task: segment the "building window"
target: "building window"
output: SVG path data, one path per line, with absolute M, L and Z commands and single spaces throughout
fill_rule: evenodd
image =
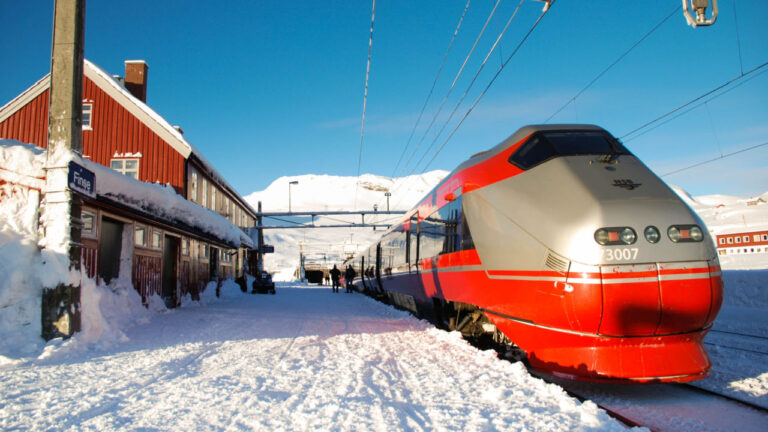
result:
M 729 237 L 727 239 L 727 243 L 729 244 L 733 244 L 733 238 Z
M 197 201 L 198 177 L 196 172 L 192 172 L 191 175 L 190 186 L 189 197 L 190 201 L 194 202 L 198 202 Z
M 96 214 L 90 211 L 83 210 L 81 215 L 81 219 L 83 223 L 82 236 L 90 238 L 97 238 L 96 221 Z
M 92 107 L 93 109 L 92 103 L 83 103 L 82 108 L 82 130 L 92 130 L 92 118 L 93 114 Z
M 136 225 L 135 230 L 135 238 L 134 240 L 135 246 L 146 246 L 146 228 L 142 226 Z
M 768 234 L 763 234 L 762 237 L 762 241 L 768 241 Z
M 138 180 L 139 166 L 139 159 L 112 159 L 110 165 L 111 168 L 125 175 L 133 178 Z
M 152 235 L 152 248 L 159 249 L 161 249 L 162 245 L 162 232 L 158 230 L 154 229 L 153 228 Z
M 207 207 L 207 194 L 208 184 L 207 179 L 203 178 L 202 183 L 202 193 L 201 204 L 203 207 Z
M 208 256 L 209 252 L 208 245 L 206 244 L 200 244 L 200 248 L 199 257 L 202 259 L 208 260 L 207 259 L 210 257 Z
M 750 241 L 749 237 L 750 236 L 747 235 L 743 236 L 743 239 L 744 243 L 749 243 Z
M 212 188 L 211 199 L 211 209 L 217 212 L 216 205 L 217 189 L 214 187 Z
M 720 245 L 724 245 L 725 243 L 725 238 L 719 238 L 719 243 Z
M 741 242 L 741 238 L 740 236 L 736 236 L 735 239 L 735 243 L 740 244 Z

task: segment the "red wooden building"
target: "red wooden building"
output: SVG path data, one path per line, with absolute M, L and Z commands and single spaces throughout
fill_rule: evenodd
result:
M 718 249 L 719 255 L 743 254 L 768 253 L 768 229 L 763 231 L 735 232 L 716 235 L 716 241 Z
M 148 67 L 144 61 L 125 61 L 125 78 L 114 77 L 85 59 L 83 89 L 83 157 L 143 182 L 167 184 L 189 201 L 216 212 L 243 230 L 254 225 L 255 212 L 202 155 L 199 151 L 186 140 L 181 129 L 170 124 L 146 104 Z M 248 264 L 255 265 L 250 242 L 240 243 L 226 240 L 169 217 L 161 218 L 154 214 L 137 210 L 114 199 L 85 199 L 83 210 L 83 263 L 91 276 L 99 276 L 107 282 L 125 270 L 126 257 L 119 256 L 128 242 L 133 249 L 130 265 L 134 285 L 143 297 L 154 294 L 162 294 L 168 304 L 178 304 L 180 296 L 189 293 L 196 296 L 208 281 L 219 278 L 242 276 Z M 0 138 L 13 139 L 45 148 L 47 144 L 48 113 L 50 77 L 46 76 L 0 109 Z

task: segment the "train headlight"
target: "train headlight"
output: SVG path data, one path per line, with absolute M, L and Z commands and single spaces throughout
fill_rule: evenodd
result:
M 633 244 L 636 240 L 637 237 L 635 231 L 630 228 L 624 228 L 621 232 L 620 237 L 623 243 L 628 245 Z
M 704 236 L 701 228 L 696 225 L 673 225 L 668 228 L 668 235 L 671 241 L 676 243 L 691 242 L 701 242 Z
M 613 245 L 628 245 L 633 244 L 636 240 L 637 236 L 634 230 L 628 227 L 612 227 L 608 228 L 602 228 L 597 230 L 594 235 L 595 241 L 599 244 L 604 246 Z
M 653 244 L 657 243 L 660 239 L 660 233 L 658 229 L 654 226 L 649 226 L 645 228 L 644 233 L 645 238 L 648 242 Z

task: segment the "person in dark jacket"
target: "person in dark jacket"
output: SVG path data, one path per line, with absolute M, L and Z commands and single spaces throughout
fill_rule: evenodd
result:
M 334 293 L 338 293 L 338 292 L 340 285 L 339 281 L 341 273 L 341 271 L 334 265 L 330 272 L 331 277 L 332 281 L 332 289 Z
M 355 271 L 351 265 L 350 265 L 346 267 L 345 274 L 346 292 L 348 293 L 352 293 L 353 291 L 353 281 L 356 275 Z

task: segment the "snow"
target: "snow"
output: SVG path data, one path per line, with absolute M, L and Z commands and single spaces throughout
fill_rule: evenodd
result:
M 413 206 L 449 173 L 443 170 L 436 170 L 421 174 L 400 178 L 394 178 L 365 174 L 359 178 L 327 175 L 308 175 L 279 177 L 264 190 L 253 193 L 244 197 L 255 209 L 262 200 L 262 211 L 267 212 L 288 211 L 290 186 L 291 211 L 329 211 L 372 210 L 375 204 L 381 212 L 387 209 L 386 191 L 392 192 L 389 209 L 407 211 Z M 277 281 L 291 281 L 299 261 L 300 249 L 311 260 L 331 268 L 335 260 L 339 262 L 348 254 L 365 248 L 380 236 L 383 230 L 375 231 L 370 228 L 327 228 L 314 230 L 288 229 L 264 230 L 266 244 L 278 245 L 274 254 L 265 255 L 265 266 Z M 360 216 L 341 216 L 315 217 L 315 225 L 328 225 L 346 222 L 362 223 Z M 392 224 L 403 215 L 366 215 L 365 223 Z M 265 226 L 281 225 L 279 220 L 265 218 L 263 222 Z M 298 181 L 297 185 L 289 186 L 291 181 Z
M 329 288 L 280 283 L 277 295 L 244 295 L 232 281 L 222 285 L 222 298 L 199 306 L 152 312 L 150 321 L 138 321 L 122 329 L 120 341 L 104 345 L 83 344 L 83 336 L 49 343 L 42 354 L 0 366 L 0 381 L 4 401 L 0 405 L 0 428 L 7 430 L 357 430 L 579 430 L 620 431 L 624 428 L 590 401 L 583 403 L 565 394 L 561 388 L 532 377 L 521 364 L 498 360 L 493 352 L 478 351 L 457 334 L 437 330 L 432 325 L 358 294 L 333 294 Z M 100 302 L 111 295 L 104 288 Z

